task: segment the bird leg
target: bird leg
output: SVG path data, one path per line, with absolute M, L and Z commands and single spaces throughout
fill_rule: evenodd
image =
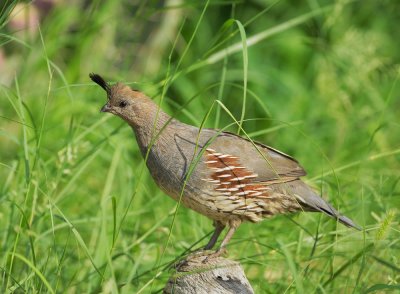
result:
M 215 244 L 218 239 L 218 238 L 225 227 L 226 226 L 221 223 L 222 222 L 216 221 L 215 220 L 214 225 L 215 229 L 213 234 L 209 242 L 208 243 L 204 248 L 204 250 L 209 250 L 213 248 Z
M 237 228 L 237 226 L 230 226 L 228 231 L 221 244 L 217 251 L 207 256 L 207 258 L 203 260 L 203 263 L 207 263 L 208 260 L 214 258 L 218 257 L 226 251 L 226 246 L 232 237 L 235 232 Z
M 221 250 L 226 247 L 226 246 L 232 237 L 235 232 L 237 228 L 236 226 L 230 226 L 228 231 L 221 244 L 218 250 L 217 251 L 217 252 Z

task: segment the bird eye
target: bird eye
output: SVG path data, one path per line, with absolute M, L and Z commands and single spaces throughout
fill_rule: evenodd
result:
M 119 103 L 119 107 L 123 108 L 127 106 L 129 104 L 124 100 Z

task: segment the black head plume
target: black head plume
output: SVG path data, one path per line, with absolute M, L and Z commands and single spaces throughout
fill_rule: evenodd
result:
M 89 76 L 93 82 L 97 83 L 100 86 L 106 91 L 108 95 L 111 93 L 111 89 L 109 84 L 99 75 L 94 73 L 90 73 Z

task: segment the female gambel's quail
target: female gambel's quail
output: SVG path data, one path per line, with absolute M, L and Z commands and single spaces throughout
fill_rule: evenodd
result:
M 299 179 L 307 174 L 294 158 L 268 146 L 246 139 L 234 134 L 213 129 L 200 129 L 172 118 L 164 112 L 149 98 L 142 93 L 134 90 L 124 84 L 118 83 L 112 86 L 97 74 L 90 74 L 90 78 L 107 92 L 108 100 L 101 110 L 119 116 L 129 124 L 133 130 L 142 155 L 147 158 L 147 166 L 156 183 L 165 193 L 186 206 L 214 220 L 215 230 L 205 249 L 212 249 L 222 231 L 227 225 L 229 229 L 216 254 L 225 247 L 240 224 L 244 221 L 258 222 L 265 218 L 284 213 L 302 211 L 316 211 L 323 212 L 349 227 L 360 228 L 348 218 L 342 215 L 313 191 L 310 187 Z

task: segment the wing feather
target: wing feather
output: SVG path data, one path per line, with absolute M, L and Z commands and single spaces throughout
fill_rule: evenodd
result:
M 269 182 L 273 181 L 284 182 L 290 181 L 306 175 L 305 171 L 301 166 L 296 159 L 278 150 L 259 142 L 250 140 L 229 132 L 221 132 L 218 136 L 211 144 L 210 147 L 214 147 L 224 152 L 238 156 L 246 167 L 255 172 L 259 176 L 253 181 L 262 182 Z

